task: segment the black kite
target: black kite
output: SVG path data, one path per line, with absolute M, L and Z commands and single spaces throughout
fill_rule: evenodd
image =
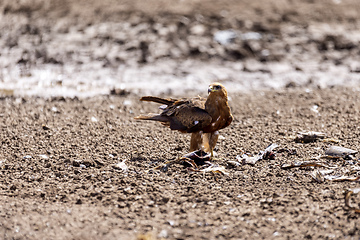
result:
M 211 152 L 211 156 L 213 157 L 213 150 L 216 144 L 219 134 L 218 130 L 229 126 L 233 119 L 228 102 L 227 92 L 224 86 L 219 83 L 214 83 L 209 86 L 207 99 L 199 97 L 187 99 L 166 99 L 149 96 L 145 96 L 140 99 L 142 101 L 150 101 L 166 105 L 161 108 L 163 113 L 157 114 L 153 114 L 151 113 L 143 116 L 139 116 L 134 119 L 159 121 L 164 125 L 169 126 L 171 130 L 177 130 L 184 133 L 192 133 L 190 145 L 190 151 L 194 151 L 202 149 L 206 152 Z

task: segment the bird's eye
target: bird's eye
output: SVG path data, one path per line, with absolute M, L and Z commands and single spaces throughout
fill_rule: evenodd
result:
M 219 90 L 221 88 L 219 87 L 221 86 L 218 85 L 214 86 L 214 88 L 215 90 Z

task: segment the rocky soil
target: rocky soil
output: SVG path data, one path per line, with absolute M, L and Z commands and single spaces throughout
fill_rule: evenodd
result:
M 359 176 L 359 165 L 358 156 L 347 159 L 317 159 L 320 155 L 324 156 L 325 150 L 334 145 L 358 150 L 360 101 L 357 92 L 347 89 L 331 89 L 333 90 L 266 92 L 256 94 L 233 94 L 230 103 L 235 119 L 232 125 L 222 131 L 216 148 L 217 158 L 213 163 L 224 168 L 225 175 L 189 171 L 183 164 L 174 164 L 163 170 L 150 170 L 168 161 L 177 159 L 188 151 L 190 136 L 169 130 L 157 123 L 135 121 L 132 117 L 143 112 L 157 111 L 153 104 L 139 103 L 136 95 L 96 97 L 83 100 L 55 98 L 47 100 L 40 98 L 5 98 L 1 100 L 1 182 L 0 235 L 6 239 L 135 239 L 140 234 L 151 233 L 154 238 L 182 239 L 297 238 L 356 238 L 360 236 L 358 221 L 359 215 L 345 205 L 344 190 L 360 187 L 358 181 L 337 182 L 326 180 L 318 182 L 310 175 L 320 169 L 325 176 L 348 176 L 353 178 Z M 260 160 L 253 165 L 244 164 L 240 157 L 244 152 L 248 155 L 256 155 L 272 143 L 280 144 L 275 151 L 275 159 Z M 299 131 L 309 130 L 325 132 L 327 141 L 320 140 L 310 143 L 296 143 L 294 139 Z M 287 164 L 308 161 L 322 163 L 323 167 L 284 168 Z M 350 203 L 350 207 L 359 207 L 359 197 L 353 196 Z
M 359 191 L 359 116 L 360 110 L 359 87 L 360 65 L 359 4 L 357 0 L 327 1 L 240 1 L 224 0 L 219 7 L 218 1 L 173 1 L 172 6 L 161 0 L 141 1 L 82 1 L 4 0 L 0 5 L 0 239 L 304 239 L 358 239 L 360 235 L 358 210 L 360 206 Z M 235 119 L 229 127 L 221 131 L 212 165 L 220 167 L 222 173 L 198 172 L 181 163 L 158 169 L 153 169 L 188 153 L 190 136 L 169 130 L 157 123 L 135 121 L 133 117 L 146 112 L 158 112 L 157 105 L 137 101 L 144 94 L 156 94 L 163 97 L 206 96 L 207 84 L 219 80 L 229 89 L 230 105 Z M 254 164 L 248 164 L 246 156 L 255 156 L 272 143 L 278 144 L 269 158 L 259 160 Z M 340 146 L 356 151 L 336 158 L 324 157 L 330 146 Z M 310 142 L 296 138 L 301 131 L 317 131 L 325 134 Z

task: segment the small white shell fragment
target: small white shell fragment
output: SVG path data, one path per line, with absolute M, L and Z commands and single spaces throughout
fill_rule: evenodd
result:
M 356 194 L 360 193 L 360 188 L 355 188 L 350 190 L 355 194 Z
M 163 229 L 163 231 L 162 229 L 158 235 L 158 238 L 164 239 L 162 238 L 168 238 L 168 234 L 169 235 L 167 230 L 165 229 Z
M 123 171 L 127 171 L 128 169 L 127 165 L 125 163 L 126 160 L 122 160 L 124 161 L 118 163 L 114 165 L 114 168 L 119 169 Z
M 358 151 L 357 151 L 343 147 L 337 146 L 331 146 L 330 148 L 325 151 L 325 155 L 330 156 L 340 157 L 344 157 L 358 153 Z
M 230 29 L 231 30 L 227 30 L 219 31 L 215 32 L 214 36 L 214 40 L 218 42 L 222 45 L 226 45 L 234 41 L 237 37 L 237 35 L 235 31 Z
M 93 115 L 91 118 L 92 123 L 93 122 L 98 122 L 97 117 L 96 119 Z
M 128 106 L 132 105 L 132 101 L 130 100 L 124 100 L 123 103 L 124 106 Z
M 309 109 L 312 111 L 316 113 L 319 113 L 319 109 L 318 111 L 319 106 L 318 105 L 314 105 Z

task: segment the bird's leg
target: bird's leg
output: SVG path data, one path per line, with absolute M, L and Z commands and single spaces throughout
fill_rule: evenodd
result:
M 201 131 L 197 131 L 199 132 L 193 132 L 191 136 L 190 147 L 190 152 L 196 151 L 197 150 L 201 150 L 202 148 L 203 136 L 203 132 Z
M 202 148 L 205 152 L 209 153 L 210 151 L 211 155 L 210 157 L 213 158 L 214 154 L 213 155 L 213 150 L 211 149 L 210 144 L 211 133 L 205 133 L 203 139 Z
M 217 142 L 219 136 L 219 132 L 218 131 L 214 131 L 216 132 L 211 133 L 210 140 L 209 139 L 209 144 L 211 152 L 211 157 L 213 158 L 214 156 L 213 151 Z
M 205 152 L 210 152 L 211 154 L 211 159 L 215 158 L 214 157 L 214 155 L 213 151 L 217 142 L 219 136 L 219 132 L 218 131 L 214 131 L 216 132 L 208 133 L 204 134 L 204 138 L 203 147 Z

